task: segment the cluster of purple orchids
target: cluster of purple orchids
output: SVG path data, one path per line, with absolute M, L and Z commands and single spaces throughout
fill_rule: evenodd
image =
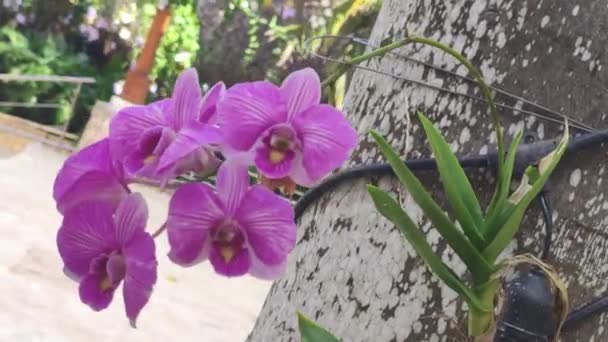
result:
M 185 70 L 177 80 L 172 97 L 143 106 L 128 107 L 118 112 L 111 122 L 108 137 L 82 150 L 68 158 L 56 178 L 53 195 L 64 218 L 57 236 L 57 243 L 66 274 L 78 282 L 80 299 L 95 310 L 102 310 L 110 304 L 115 291 L 124 280 L 123 293 L 127 316 L 133 326 L 140 311 L 149 299 L 157 279 L 154 237 L 146 231 L 148 215 L 146 203 L 141 195 L 130 191 L 128 184 L 144 180 L 163 186 L 180 174 L 191 173 L 205 176 L 216 175 L 215 186 L 203 183 L 187 183 L 178 188 L 171 199 L 165 224 L 170 246 L 169 259 L 178 265 L 189 266 L 208 260 L 218 274 L 231 277 L 248 273 L 262 279 L 275 279 L 283 273 L 288 255 L 295 245 L 296 231 L 293 209 L 288 201 L 263 185 L 251 185 L 248 170 L 253 165 L 270 185 L 275 181 L 311 186 L 345 162 L 357 143 L 357 134 L 339 110 L 321 103 L 321 87 L 318 75 L 309 68 L 291 73 L 279 87 L 266 81 L 240 83 L 228 89 L 220 82 L 202 96 L 196 70 Z

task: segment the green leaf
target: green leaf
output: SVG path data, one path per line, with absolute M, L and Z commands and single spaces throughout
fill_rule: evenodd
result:
M 523 136 L 523 129 L 521 129 L 514 138 L 508 152 L 504 166 L 504 172 L 501 173 L 501 179 L 497 180 L 497 186 L 496 191 L 493 197 L 487 213 L 487 218 L 482 231 L 486 239 L 492 239 L 495 237 L 496 231 L 493 227 L 497 227 L 498 221 L 501 214 L 501 210 L 496 210 L 496 208 L 502 208 L 507 199 L 511 183 L 517 150 Z
M 461 259 L 472 273 L 475 278 L 482 279 L 493 273 L 494 269 L 483 257 L 480 252 L 449 219 L 443 210 L 433 199 L 413 173 L 392 149 L 386 140 L 376 132 L 372 131 L 371 134 L 394 171 L 397 176 L 406 187 L 412 197 L 442 236 Z
M 301 337 L 301 342 L 339 342 L 340 340 L 328 331 L 321 327 L 311 320 L 304 316 L 301 312 L 297 312 L 298 320 L 298 324 Z
M 418 113 L 419 118 L 425 131 L 433 152 L 442 183 L 449 202 L 457 219 L 460 223 L 463 230 L 467 237 L 480 249 L 485 247 L 485 242 L 480 232 L 483 223 L 483 219 L 481 209 L 475 193 L 465 173 L 458 160 L 451 150 L 448 143 L 433 125 L 422 113 Z
M 513 238 L 519 229 L 523 217 L 528 207 L 541 190 L 561 159 L 567 148 L 569 139 L 569 132 L 567 122 L 564 134 L 559 144 L 555 150 L 541 160 L 537 169 L 529 167 L 522 180 L 522 183 L 509 199 L 508 202 L 500 211 L 511 210 L 510 214 L 496 230 L 496 236 L 483 251 L 483 255 L 489 260 L 494 261 L 507 246 Z M 529 180 L 533 180 L 532 184 Z
M 460 295 L 466 301 L 469 306 L 481 311 L 487 312 L 492 309 L 483 305 L 479 299 L 448 266 L 443 263 L 440 257 L 435 254 L 429 244 L 426 240 L 425 236 L 407 214 L 403 210 L 395 199 L 382 190 L 372 185 L 368 185 L 368 191 L 374 203 L 377 210 L 386 218 L 396 225 L 404 236 L 410 243 L 434 274 L 438 277 L 448 286 Z

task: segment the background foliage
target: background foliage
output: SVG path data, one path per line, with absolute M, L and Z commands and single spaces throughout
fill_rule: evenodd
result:
M 63 84 L 23 82 L 0 83 L 0 101 L 35 103 L 61 103 L 63 108 L 40 108 L 0 107 L 0 111 L 9 113 L 50 125 L 67 125 L 71 132 L 81 131 L 96 100 L 108 100 L 115 93 L 120 93 L 123 78 L 140 51 L 156 10 L 157 0 L 24 0 L 0 2 L 0 73 L 84 76 L 95 77 L 97 84 L 83 86 L 81 94 L 72 114 L 70 104 L 75 87 Z M 208 86 L 221 80 L 229 85 L 246 80 L 268 79 L 278 83 L 289 71 L 310 65 L 323 75 L 330 73 L 333 67 L 311 57 L 304 48 L 305 39 L 313 36 L 328 34 L 350 34 L 367 38 L 380 6 L 381 0 L 172 0 L 170 4 L 172 13 L 171 22 L 157 52 L 154 67 L 150 75 L 153 81 L 149 95 L 149 101 L 168 96 L 178 72 L 193 65 L 198 68 L 203 82 Z M 335 56 L 359 54 L 365 47 L 336 40 L 311 45 L 317 53 Z M 327 93 L 329 101 L 339 105 L 348 81 L 348 74 Z

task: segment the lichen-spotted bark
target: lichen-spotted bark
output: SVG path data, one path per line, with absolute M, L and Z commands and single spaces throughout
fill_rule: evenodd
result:
M 302 311 L 333 331 L 345 341 L 463 341 L 463 327 L 464 307 L 454 294 L 432 276 L 391 224 L 376 214 L 365 190 L 364 183 L 375 182 L 399 195 L 410 215 L 420 223 L 434 247 L 458 274 L 466 274 L 464 267 L 445 246 L 407 194 L 393 179 L 363 179 L 346 185 L 327 195 L 307 211 L 299 224 L 299 242 L 291 257 L 287 275 L 274 284 L 249 341 L 298 341 L 295 310 Z M 608 36 L 604 33 L 608 20 L 608 7 L 603 0 L 572 1 L 568 0 L 467 0 L 385 0 L 370 40 L 377 43 L 390 36 L 399 36 L 405 30 L 436 39 L 457 49 L 473 60 L 491 84 L 566 114 L 596 128 L 604 128 L 608 105 Z M 366 133 L 373 128 L 379 130 L 407 159 L 430 155 L 419 124 L 411 114 L 420 109 L 430 115 L 459 154 L 483 154 L 491 150 L 494 142 L 486 107 L 472 100 L 431 90 L 396 79 L 360 70 L 355 73 L 346 101 L 346 112 L 359 131 L 362 141 L 350 165 L 382 160 Z M 567 283 L 572 306 L 576 306 L 607 290 L 608 199 L 605 195 L 606 149 L 597 147 L 566 158 L 552 178 L 551 198 L 555 208 L 556 235 L 550 259 Z M 476 87 L 405 61 L 394 54 L 367 63 L 369 67 L 480 96 Z M 560 127 L 547 121 L 511 111 L 501 110 L 507 139 L 522 127 L 544 138 L 560 136 Z M 539 251 L 543 228 L 538 209 L 534 207 L 529 211 L 521 233 L 509 252 Z M 602 328 L 608 316 L 602 315 L 589 321 L 574 332 L 563 335 L 563 341 L 608 341 L 608 331 Z M 398 51 L 464 74 L 466 70 L 444 54 L 422 46 L 408 46 Z M 490 174 L 470 173 L 480 197 L 487 202 L 493 188 Z M 435 174 L 423 174 L 424 182 L 440 200 L 441 190 Z M 510 98 L 498 97 L 498 102 L 529 110 L 537 109 Z

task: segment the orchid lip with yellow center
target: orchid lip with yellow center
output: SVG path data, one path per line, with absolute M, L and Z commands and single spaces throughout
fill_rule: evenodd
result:
M 113 291 L 116 285 L 125 278 L 126 270 L 126 266 L 124 257 L 120 253 L 115 251 L 106 256 L 102 257 L 95 262 L 94 266 L 97 270 L 96 272 L 101 276 L 98 285 L 101 292 Z
M 281 162 L 285 159 L 286 155 L 285 152 L 278 150 L 272 148 L 269 154 L 269 158 L 271 162 L 271 163 L 276 164 Z
M 233 247 L 231 246 L 224 246 L 220 247 L 220 253 L 225 263 L 229 263 L 233 258 L 235 255 L 235 251 Z
M 112 289 L 112 283 L 109 277 L 107 275 L 103 277 L 99 284 L 99 287 L 102 292 L 104 292 Z
M 143 164 L 145 165 L 149 165 L 155 162 L 158 158 L 157 156 L 153 155 L 149 155 L 143 160 Z
M 235 257 L 243 242 L 243 238 L 242 234 L 238 229 L 235 223 L 230 220 L 218 227 L 216 231 L 213 235 L 213 240 L 215 243 L 219 253 L 225 263 L 230 263 Z
M 292 150 L 292 144 L 288 137 L 282 136 L 277 134 L 273 134 L 270 139 L 270 148 L 269 159 L 271 163 L 276 164 L 283 162 L 285 160 L 288 151 Z

